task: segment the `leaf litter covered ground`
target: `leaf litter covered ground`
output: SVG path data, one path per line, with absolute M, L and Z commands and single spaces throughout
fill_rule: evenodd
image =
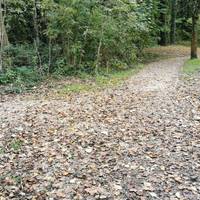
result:
M 178 57 L 148 64 L 145 69 L 125 82 L 122 86 L 92 93 L 75 94 L 65 98 L 46 100 L 38 98 L 37 100 L 24 100 L 18 97 L 4 101 L 3 96 L 0 105 L 0 200 L 10 199 L 21 200 L 58 200 L 62 199 L 75 200 L 111 199 L 115 200 L 160 199 L 165 200 L 200 199 L 200 78 L 199 74 L 182 78 L 180 70 L 186 58 Z

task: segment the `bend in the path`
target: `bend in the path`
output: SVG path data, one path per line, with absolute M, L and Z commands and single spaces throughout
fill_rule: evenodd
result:
M 176 87 L 177 83 L 179 80 L 180 74 L 180 70 L 184 63 L 186 59 L 185 57 L 176 57 L 178 58 L 174 58 L 161 61 L 152 63 L 148 65 L 147 66 L 143 71 L 134 77 L 132 77 L 130 87 L 135 86 L 131 89 L 136 90 L 136 92 L 153 92 L 155 91 L 160 92 L 164 92 Z
M 21 176 L 22 182 L 22 187 L 18 188 L 16 200 L 23 199 L 22 193 L 30 199 L 36 196 L 47 195 L 43 198 L 68 199 L 114 199 L 118 200 L 137 199 L 189 199 L 193 200 L 200 199 L 200 185 L 198 181 L 200 164 L 198 160 L 199 152 L 199 122 L 194 122 L 191 115 L 193 96 L 187 94 L 178 88 L 180 69 L 184 62 L 184 58 L 176 58 L 150 64 L 142 71 L 124 83 L 121 87 L 108 89 L 95 94 L 84 94 L 76 95 L 69 99 L 57 101 L 53 101 L 13 102 L 6 102 L 1 104 L 0 112 L 3 123 L 1 128 L 0 143 L 8 147 L 13 140 L 20 139 L 24 142 L 19 155 L 8 148 L 0 163 L 0 171 L 4 176 L 8 174 Z M 7 196 L 12 188 L 6 186 L 6 180 L 0 182 L 0 190 Z M 41 192 L 49 191 L 45 194 Z
M 120 87 L 107 89 L 98 93 L 92 94 L 86 94 L 74 95 L 72 98 L 64 100 L 41 100 L 43 99 L 37 100 L 25 100 L 17 98 L 7 102 L 0 102 L 0 120 L 6 117 L 15 120 L 16 117 L 20 117 L 28 108 L 34 107 L 40 104 L 50 104 L 56 106 L 57 104 L 62 106 L 66 106 L 66 105 L 70 106 L 76 105 L 78 106 L 86 102 L 90 104 L 92 100 L 96 98 L 96 95 L 101 96 L 101 94 L 105 98 L 109 97 L 110 94 L 123 98 L 123 95 L 128 95 L 137 94 L 142 96 L 144 93 L 159 92 L 164 94 L 173 88 L 175 88 L 179 78 L 180 69 L 184 62 L 186 58 L 179 57 L 177 58 L 169 59 L 162 61 L 156 62 L 149 64 L 140 72 L 136 75 L 132 77 L 128 80 Z

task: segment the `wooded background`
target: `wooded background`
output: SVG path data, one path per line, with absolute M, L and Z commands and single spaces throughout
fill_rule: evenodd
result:
M 1 0 L 0 7 L 0 40 L 1 44 L 0 61 L 0 70 L 2 74 L 8 74 L 8 78 L 1 78 L 1 83 L 7 82 L 11 81 L 17 71 L 21 73 L 28 74 L 32 73 L 40 75 L 45 75 L 51 73 L 57 73 L 67 75 L 74 73 L 81 70 L 91 73 L 97 73 L 102 69 L 112 68 L 116 69 L 132 67 L 134 63 L 143 55 L 143 48 L 155 45 L 165 45 L 177 43 L 183 41 L 192 41 L 191 58 L 197 58 L 198 24 L 200 0 L 95 0 Z

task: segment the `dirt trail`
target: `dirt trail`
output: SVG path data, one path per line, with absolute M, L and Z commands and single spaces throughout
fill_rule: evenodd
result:
M 180 68 L 183 64 L 185 59 L 181 58 L 174 59 L 170 59 L 160 62 L 155 62 L 150 64 L 143 70 L 137 75 L 132 77 L 131 79 L 124 83 L 125 87 L 118 88 L 113 91 L 113 89 L 104 91 L 99 95 L 106 95 L 110 93 L 120 91 L 128 88 L 132 94 L 132 92 L 136 93 L 139 92 L 141 93 L 150 91 L 154 92 L 154 91 L 158 92 L 159 91 L 163 93 L 167 92 L 171 87 L 175 87 L 178 81 Z M 51 103 L 56 104 L 57 100 L 46 101 L 41 98 L 40 100 L 24 100 L 21 98 L 15 98 L 12 100 L 1 103 L 0 101 L 0 114 L 2 114 L 0 117 L 5 118 L 6 113 L 11 120 L 13 116 L 9 116 L 9 114 L 26 112 L 26 108 L 31 107 L 37 106 L 39 104 L 43 103 L 47 104 Z M 71 103 L 74 104 L 74 99 L 78 104 L 80 101 L 84 101 L 92 97 L 90 94 L 87 94 L 86 97 L 83 95 L 79 95 L 74 97 Z
M 85 200 L 102 199 L 127 200 L 134 199 L 160 199 L 164 200 L 189 199 L 200 200 L 200 117 L 199 108 L 200 104 L 199 77 L 186 82 L 180 79 L 180 69 L 184 62 L 185 58 L 175 58 L 150 64 L 143 70 L 135 76 L 131 78 L 118 88 L 112 88 L 93 94 L 83 94 L 75 95 L 65 100 L 50 100 L 24 101 L 16 99 L 12 101 L 0 103 L 0 152 L 0 197 L 7 199 L 47 199 L 51 200 L 58 199 L 81 199 Z

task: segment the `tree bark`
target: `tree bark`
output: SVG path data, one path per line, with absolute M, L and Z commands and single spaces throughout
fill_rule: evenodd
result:
M 49 75 L 52 63 L 52 40 L 53 39 L 49 38 L 49 44 L 48 45 L 49 49 L 48 47 L 48 52 L 49 56 L 48 54 L 49 58 L 48 69 L 48 73 Z
M 198 33 L 198 29 L 197 25 L 198 19 L 198 14 L 193 14 L 192 19 L 192 34 L 191 49 L 191 59 L 195 59 L 198 58 L 197 50 L 198 36 L 197 37 Z
M 164 46 L 168 45 L 167 44 L 167 34 L 165 29 L 166 27 L 166 15 L 165 11 L 166 5 L 165 7 L 166 3 L 166 0 L 160 0 L 160 18 L 159 16 L 161 30 L 160 31 L 160 36 L 159 45 Z
M 99 63 L 100 61 L 101 54 L 101 50 L 103 38 L 103 24 L 102 27 L 101 34 L 101 38 L 100 38 L 97 52 L 97 56 L 95 69 L 95 73 L 98 74 Z
M 34 21 L 35 37 L 35 48 L 37 56 L 37 62 L 38 68 L 41 74 L 42 72 L 42 64 L 40 52 L 39 50 L 40 46 L 39 28 L 38 15 L 38 11 L 37 4 L 38 4 L 37 0 L 34 0 Z
M 95 73 L 98 74 L 99 63 L 100 59 L 101 52 L 102 42 L 102 37 L 99 42 L 98 50 L 97 53 L 97 57 L 95 69 Z
M 3 51 L 5 47 L 9 45 L 8 37 L 7 34 L 5 26 L 5 14 L 3 14 L 3 6 L 2 8 L 3 4 L 5 7 L 5 3 L 4 0 L 0 0 L 0 72 L 2 72 L 3 68 Z
M 170 38 L 170 42 L 171 44 L 175 44 L 176 32 L 176 14 L 177 14 L 176 10 L 177 0 L 172 0 L 171 7 L 172 5 L 171 12 L 171 23 Z

